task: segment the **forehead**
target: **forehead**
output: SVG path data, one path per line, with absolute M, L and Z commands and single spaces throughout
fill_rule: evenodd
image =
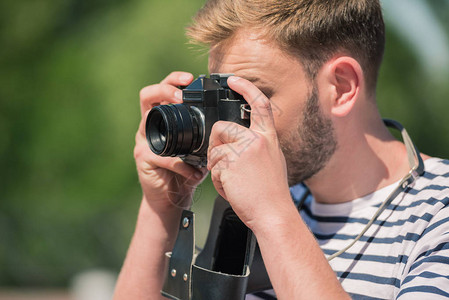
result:
M 259 33 L 255 31 L 245 30 L 238 30 L 230 40 L 211 48 L 209 56 L 209 73 L 232 73 L 236 75 L 247 79 L 256 83 L 256 81 L 275 82 L 285 79 L 290 76 L 294 76 L 298 79 L 304 79 L 297 76 L 304 77 L 301 64 L 297 58 L 284 52 L 273 42 L 266 39 Z

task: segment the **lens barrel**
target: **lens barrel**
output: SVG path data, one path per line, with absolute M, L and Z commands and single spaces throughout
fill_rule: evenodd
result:
M 202 113 L 197 109 L 194 110 L 183 104 L 176 104 L 174 105 L 162 105 L 154 107 L 150 112 L 146 121 L 146 137 L 151 150 L 156 154 L 163 156 L 176 156 L 189 154 L 193 153 L 201 147 L 204 133 L 204 125 Z

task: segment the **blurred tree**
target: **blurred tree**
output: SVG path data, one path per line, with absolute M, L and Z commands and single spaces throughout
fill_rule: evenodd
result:
M 397 119 L 406 127 L 417 146 L 423 152 L 433 156 L 448 157 L 449 153 L 449 124 L 444 121 L 449 104 L 446 100 L 449 94 L 449 70 L 434 70 L 441 77 L 429 76 L 428 71 L 424 70 L 422 62 L 417 59 L 415 50 L 410 47 L 410 43 L 391 26 L 387 24 L 386 49 L 383 63 L 380 74 L 377 97 L 382 116 Z M 432 11 L 437 18 L 436 22 L 441 25 L 447 38 L 449 35 L 449 23 L 446 17 L 449 6 L 449 1 L 429 1 L 425 3 L 431 4 Z
M 159 81 L 172 69 L 184 69 L 203 74 L 206 66 L 204 58 L 198 60 L 189 52 L 183 32 L 183 28 L 200 5 L 199 1 L 170 1 L 70 1 L 58 2 L 42 0 L 38 1 L 5 1 L 0 4 L 0 41 L 3 46 L 0 50 L 0 188 L 2 192 L 0 209 L 0 285 L 63 285 L 75 272 L 91 267 L 120 268 L 133 228 L 140 195 L 132 154 L 135 131 L 140 120 L 138 92 L 144 85 Z M 183 8 L 174 11 L 171 7 Z

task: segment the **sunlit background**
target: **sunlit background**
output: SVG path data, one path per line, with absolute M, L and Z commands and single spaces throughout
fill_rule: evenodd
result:
M 204 0 L 126 0 L 67 0 L 63 1 L 41 0 L 28 1 L 4 0 L 0 2 L 0 299 L 108 299 L 131 238 L 141 195 L 132 154 L 135 134 L 140 118 L 138 92 L 145 85 L 157 82 L 173 70 L 185 70 L 197 75 L 207 72 L 207 55 L 188 45 L 183 30 Z M 387 28 L 387 46 L 378 89 L 378 103 L 383 116 L 396 119 L 404 124 L 421 151 L 434 156 L 449 157 L 449 0 L 383 0 Z M 199 244 L 204 240 L 214 193 L 209 181 L 198 188 L 194 206 L 199 221 L 197 225 Z

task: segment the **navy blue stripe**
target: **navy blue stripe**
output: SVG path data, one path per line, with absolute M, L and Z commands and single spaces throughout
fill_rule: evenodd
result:
M 436 222 L 430 226 L 426 228 L 422 234 L 422 236 L 424 236 L 430 232 L 437 228 L 441 225 L 445 223 L 449 222 L 449 217 L 448 217 Z
M 422 216 L 410 215 L 408 218 L 404 219 L 400 219 L 396 221 L 392 222 L 386 221 L 384 225 L 383 223 L 383 227 L 394 227 L 398 226 L 401 227 L 406 223 L 414 223 L 420 220 L 424 220 L 424 221 L 428 222 L 435 216 L 431 214 L 426 212 Z
M 253 293 L 252 295 L 256 296 L 262 299 L 271 300 L 276 300 L 277 298 L 264 292 L 255 292 L 257 293 Z
M 409 188 L 406 192 L 412 195 L 416 195 L 422 192 L 423 191 L 432 190 L 441 191 L 446 190 L 449 188 L 446 186 L 437 185 L 433 184 L 430 184 L 423 188 L 418 190 L 414 188 Z
M 420 234 L 416 233 L 408 233 L 404 236 L 405 235 L 399 235 L 395 237 L 386 237 L 382 238 L 378 237 L 374 237 L 373 243 L 390 243 L 408 241 L 412 241 L 416 242 L 422 237 L 426 235 L 436 229 L 441 225 L 449 222 L 449 216 L 433 224 L 425 229 L 423 233 Z M 357 234 L 352 235 L 342 234 L 321 234 L 313 232 L 316 238 L 321 241 L 325 241 L 330 239 L 347 240 L 355 239 L 357 236 Z M 359 241 L 366 241 L 370 238 L 366 236 L 362 236 Z M 430 222 L 430 219 L 424 218 L 417 218 L 419 219 L 423 219 Z M 388 227 L 383 224 L 382 223 L 382 227 Z
M 359 294 L 353 293 L 349 293 L 349 294 L 353 300 L 384 300 L 384 298 L 378 298 L 366 295 Z
M 358 218 L 350 218 L 343 216 L 322 216 L 314 215 L 312 214 L 308 205 L 304 205 L 302 209 L 310 219 L 320 222 L 331 223 L 359 223 L 366 224 L 369 220 L 370 219 Z
M 365 218 L 350 218 L 342 216 L 321 216 L 312 214 L 309 207 L 310 203 L 306 203 L 309 205 L 304 205 L 303 209 L 306 214 L 312 219 L 321 222 L 326 222 L 345 223 L 349 221 L 351 223 L 359 223 L 366 224 L 369 220 Z M 449 202 L 448 196 L 440 200 L 433 197 L 428 198 L 415 201 L 413 203 L 405 205 L 394 204 L 390 204 L 386 209 L 387 210 L 404 211 L 411 208 L 417 207 L 425 203 L 432 206 L 436 204 L 436 203 L 440 203 L 444 206 L 448 206 Z M 420 191 L 425 190 L 430 188 L 428 187 L 436 187 L 437 190 L 443 190 L 449 188 L 446 186 L 434 185 L 430 185 L 420 190 L 412 189 L 408 189 L 407 193 L 414 195 L 418 194 Z M 378 207 L 382 204 L 378 203 L 378 204 L 371 206 L 374 207 Z
M 435 255 L 428 257 L 424 258 L 419 261 L 414 262 L 409 271 L 410 272 L 411 272 L 415 269 L 423 264 L 428 263 L 439 263 L 448 265 L 449 268 L 449 257 L 447 257 L 439 255 Z
M 442 278 L 449 279 L 448 277 L 443 275 L 432 272 L 426 271 L 418 275 L 410 275 L 406 277 L 402 283 L 402 287 L 403 286 L 407 283 L 415 279 L 416 278 L 424 278 L 429 279 Z
M 318 222 L 323 223 L 355 223 L 366 224 L 369 222 L 369 218 L 351 218 L 344 216 L 325 216 L 313 215 L 310 210 L 309 206 L 304 206 L 303 209 L 304 213 L 311 219 Z M 436 204 L 436 203 L 440 203 L 444 206 L 448 206 L 449 202 L 449 197 L 439 200 L 432 197 L 431 198 L 422 200 L 416 201 L 409 205 L 404 206 L 396 205 L 391 205 L 385 209 L 387 210 L 404 211 L 407 209 L 411 209 L 421 205 L 421 204 L 426 203 L 432 206 Z M 407 221 L 411 222 L 415 222 L 418 220 L 422 220 L 429 221 L 434 216 L 430 213 L 426 213 L 422 216 L 411 215 L 406 219 L 402 219 L 392 222 L 386 221 L 382 226 L 387 227 L 401 226 Z M 377 225 L 384 221 L 381 220 L 376 220 L 373 225 Z
M 351 260 L 355 260 L 355 259 L 363 261 L 376 262 L 378 262 L 386 264 L 395 264 L 404 260 L 406 261 L 408 260 L 408 256 L 403 255 L 399 256 L 388 256 L 374 255 L 355 253 L 351 253 L 345 252 L 338 256 L 339 258 L 344 259 Z M 329 256 L 337 252 L 337 250 L 325 249 L 323 249 L 324 254 Z M 362 257 L 358 259 L 358 255 L 362 255 Z
M 447 242 L 443 242 L 445 243 L 441 243 L 436 247 L 434 248 L 424 252 L 419 255 L 418 256 L 416 259 L 417 262 L 421 257 L 426 257 L 436 252 L 443 250 L 449 250 L 449 243 Z
M 441 174 L 437 174 L 430 172 L 423 172 L 425 173 L 421 176 L 427 179 L 433 180 L 434 179 L 438 177 L 448 178 L 449 176 L 449 172 Z
M 429 197 L 431 198 L 427 198 L 419 200 L 414 200 L 413 202 L 406 205 L 401 205 L 397 204 L 396 207 L 393 203 L 385 209 L 387 210 L 404 211 L 410 208 L 412 208 L 420 206 L 423 204 L 427 204 L 428 205 L 433 206 L 438 203 L 442 204 L 441 208 L 448 205 L 449 201 L 449 199 L 446 197 L 440 200 L 433 197 Z
M 345 278 L 354 280 L 365 281 L 370 283 L 374 283 L 393 286 L 399 288 L 400 286 L 400 280 L 396 278 L 392 277 L 385 277 L 368 274 L 349 272 L 337 272 L 337 277 L 340 278 Z
M 435 216 L 431 214 L 426 212 L 421 216 L 411 215 L 407 216 L 409 217 L 404 219 L 400 219 L 396 221 L 389 221 L 377 220 L 372 224 L 375 225 L 380 225 L 380 223 L 385 222 L 381 225 L 384 227 L 401 227 L 406 223 L 414 223 L 419 220 L 423 220 L 428 222 Z M 348 223 L 361 223 L 359 224 L 365 225 L 368 223 L 368 219 L 353 219 L 349 218 Z M 323 223 L 331 223 L 333 222 L 328 222 L 324 221 L 324 222 L 320 221 Z M 362 220 L 364 221 L 362 222 L 358 222 Z M 351 222 L 351 220 L 355 220 L 353 221 Z
M 401 243 L 404 241 L 413 241 L 415 242 L 419 240 L 420 236 L 419 234 L 412 233 L 408 233 L 405 235 L 399 235 L 395 237 L 383 237 L 385 238 L 376 237 L 375 236 L 371 243 L 380 244 L 384 244 Z M 316 234 L 314 233 L 316 238 L 321 241 L 326 241 L 330 239 L 347 240 L 354 240 L 357 234 L 352 235 L 342 234 L 330 234 L 326 235 L 320 234 Z M 373 237 L 362 236 L 359 241 L 366 242 Z
M 398 295 L 397 299 L 398 298 L 407 293 L 420 292 L 424 293 L 440 295 L 445 297 L 449 297 L 449 293 L 442 290 L 434 286 L 430 286 L 424 285 L 426 286 L 418 286 L 408 287 L 404 289 L 402 289 Z

